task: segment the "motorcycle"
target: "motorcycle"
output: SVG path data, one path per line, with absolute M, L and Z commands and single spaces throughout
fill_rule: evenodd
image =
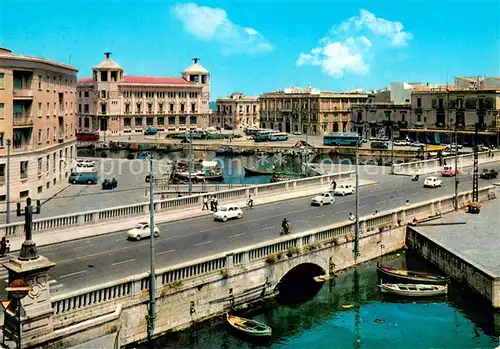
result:
M 418 181 L 419 179 L 419 175 L 417 174 L 415 175 L 413 175 L 411 180 L 414 181 Z
M 280 236 L 282 235 L 286 235 L 290 233 L 290 226 L 288 222 L 284 228 L 282 225 L 280 232 Z
M 254 203 L 253 199 L 249 199 L 247 202 L 247 206 L 250 208 L 253 208 Z

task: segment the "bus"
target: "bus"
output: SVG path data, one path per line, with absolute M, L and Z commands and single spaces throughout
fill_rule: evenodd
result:
M 283 132 L 277 132 L 273 133 L 270 133 L 268 136 L 269 141 L 284 141 L 288 140 L 288 134 Z
M 269 136 L 274 133 L 277 133 L 277 131 L 273 130 L 262 130 L 254 134 L 254 141 L 257 142 L 264 142 L 269 141 Z
M 265 129 L 258 128 L 254 128 L 250 127 L 251 128 L 246 128 L 244 132 L 246 136 L 253 136 L 262 131 L 265 131 Z
M 96 132 L 78 132 L 77 131 L 76 136 L 77 141 L 99 141 L 99 134 Z
M 346 133 L 333 133 L 323 136 L 323 145 L 328 146 L 356 146 L 356 141 L 360 147 L 362 142 L 362 137 L 358 133 L 352 132 L 348 132 Z

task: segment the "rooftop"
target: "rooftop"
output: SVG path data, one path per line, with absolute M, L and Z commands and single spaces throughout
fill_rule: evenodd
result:
M 106 58 L 98 64 L 92 68 L 95 69 L 112 69 L 123 70 L 121 66 L 119 65 L 114 61 L 110 58 L 111 53 L 110 52 L 106 52 L 105 55 Z
M 182 72 L 185 73 L 191 74 L 195 73 L 209 74 L 207 73 L 209 73 L 202 65 L 198 63 L 199 58 L 193 58 L 194 63 L 189 67 Z
M 426 226 L 416 226 L 412 228 L 436 243 L 490 275 L 500 277 L 500 257 L 498 253 L 500 250 L 500 231 L 498 228 L 500 225 L 500 200 L 496 199 L 483 205 L 480 214 L 470 214 L 463 212 L 459 212 L 447 214 L 443 218 L 430 222 L 434 224 L 437 223 L 466 222 L 466 224 L 454 225 Z
M 164 77 L 142 76 L 124 76 L 121 81 L 119 85 L 177 85 L 198 86 L 197 84 L 188 81 L 183 78 L 177 77 Z M 79 84 L 93 84 L 93 78 L 82 78 L 77 80 Z
M 75 67 L 50 60 L 38 57 L 12 53 L 12 51 L 6 48 L 0 47 L 0 59 L 7 59 L 23 61 L 27 61 L 41 63 L 53 66 L 54 67 L 61 68 L 73 71 L 75 73 L 79 71 Z

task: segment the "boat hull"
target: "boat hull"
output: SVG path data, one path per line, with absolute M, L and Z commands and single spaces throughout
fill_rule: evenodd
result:
M 244 166 L 245 175 L 246 177 L 255 176 L 260 176 L 271 175 L 274 173 L 266 171 L 262 170 L 255 170 L 245 167 Z
M 270 337 L 272 333 L 272 329 L 268 326 L 264 324 L 257 321 L 238 317 L 236 316 L 226 315 L 227 322 L 231 328 L 238 333 L 247 336 L 255 338 L 266 338 Z
M 391 282 L 403 282 L 421 284 L 433 284 L 444 285 L 449 283 L 451 279 L 439 275 L 423 273 L 412 271 L 403 271 L 409 273 L 406 275 L 396 273 L 400 270 L 379 266 L 377 269 L 379 275 L 384 281 Z
M 448 289 L 447 285 L 441 285 L 419 284 L 381 284 L 380 286 L 381 292 L 388 294 L 406 297 L 432 297 L 447 294 Z

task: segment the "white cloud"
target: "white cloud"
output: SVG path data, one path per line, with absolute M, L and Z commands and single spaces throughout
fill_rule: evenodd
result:
M 182 4 L 177 4 L 172 7 L 173 13 L 182 23 L 186 31 L 200 39 L 209 42 L 213 41 L 219 43 L 222 47 L 222 52 L 226 54 L 245 53 L 258 53 L 271 51 L 273 47 L 258 31 L 250 27 L 243 27 L 234 23 L 229 19 L 225 10 L 218 8 L 212 8 L 205 6 L 200 6 L 194 3 L 186 3 Z
M 296 66 L 302 66 L 308 64 L 315 66 L 320 66 L 324 72 L 331 76 L 340 77 L 346 72 L 362 75 L 369 73 L 370 65 L 366 63 L 367 55 L 374 47 L 374 42 L 377 42 L 377 46 L 382 45 L 388 41 L 389 46 L 399 47 L 406 46 L 413 37 L 411 33 L 404 31 L 403 25 L 399 22 L 393 22 L 376 16 L 367 10 L 361 9 L 359 16 L 354 16 L 343 22 L 333 27 L 330 35 L 321 39 L 318 47 L 314 48 L 308 53 L 301 53 L 296 62 Z

